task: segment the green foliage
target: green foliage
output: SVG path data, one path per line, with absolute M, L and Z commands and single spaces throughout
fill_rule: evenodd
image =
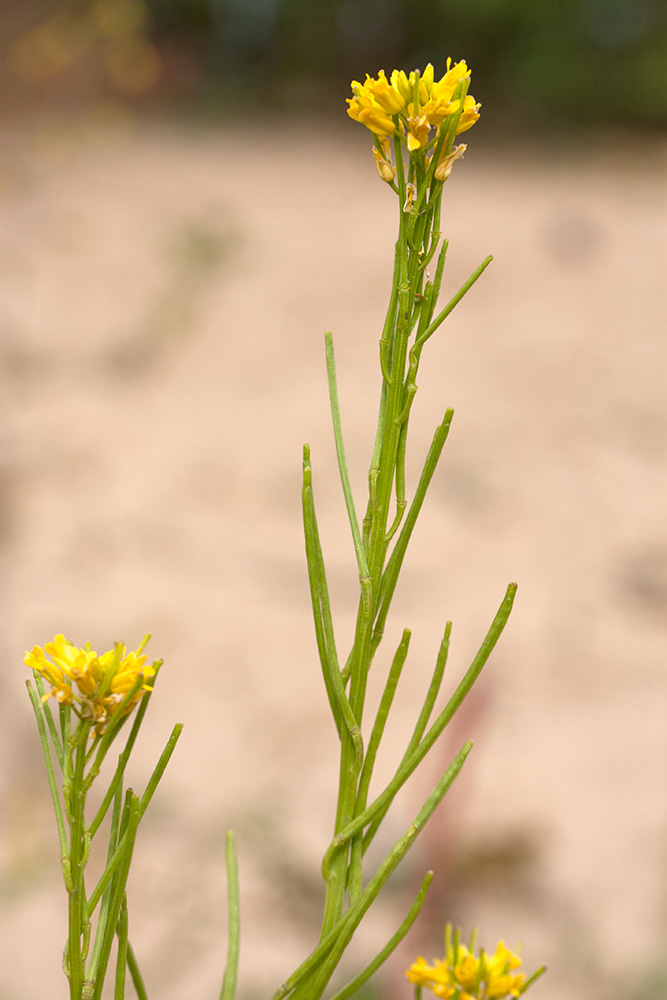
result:
M 156 28 L 164 33 L 195 32 L 210 56 L 208 83 L 215 79 L 236 83 L 240 75 L 258 97 L 281 95 L 286 102 L 294 92 L 289 83 L 299 81 L 299 102 L 309 90 L 338 90 L 349 79 L 395 64 L 407 70 L 432 60 L 438 71 L 446 53 L 475 65 L 478 97 L 487 106 L 493 103 L 495 124 L 506 126 L 509 121 L 528 118 L 546 123 L 621 124 L 627 126 L 667 123 L 667 10 L 661 0 L 490 0 L 469 0 L 463 5 L 440 0 L 322 0 L 318 3 L 300 0 L 150 0 Z
M 431 61 L 440 72 L 447 54 L 476 66 L 477 95 L 498 129 L 579 125 L 621 125 L 625 128 L 667 125 L 667 7 L 662 0 L 471 0 L 461 3 L 442 0 L 310 0 L 138 0 L 148 13 L 147 31 L 151 41 L 165 57 L 160 87 L 170 100 L 181 90 L 189 97 L 222 108 L 237 104 L 280 107 L 320 108 L 323 100 L 339 104 L 341 91 L 350 80 L 392 65 L 408 70 Z M 92 0 L 58 0 L 58 4 L 29 0 L 25 3 L 4 5 L 0 13 L 0 37 L 10 40 L 59 10 L 80 19 L 92 5 Z

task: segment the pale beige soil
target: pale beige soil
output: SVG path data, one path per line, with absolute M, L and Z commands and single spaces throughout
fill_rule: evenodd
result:
M 361 507 L 377 392 L 377 341 L 388 287 L 396 213 L 392 194 L 374 175 L 367 136 L 351 124 L 328 135 L 301 128 L 195 130 L 142 123 L 127 137 L 91 135 L 77 149 L 33 144 L 29 131 L 3 138 L 0 243 L 4 492 L 1 883 L 0 1000 L 55 1000 L 67 994 L 59 963 L 66 923 L 55 832 L 24 682 L 23 650 L 60 632 L 103 649 L 119 637 L 134 645 L 150 629 L 154 654 L 166 659 L 133 774 L 140 787 L 176 720 L 185 722 L 184 736 L 140 834 L 130 894 L 132 936 L 154 1000 L 217 997 L 224 952 L 224 830 L 237 830 L 243 894 L 242 1000 L 269 996 L 316 935 L 319 860 L 331 830 L 336 744 L 316 660 L 300 529 L 300 451 L 304 440 L 313 448 L 316 496 L 344 656 L 353 625 L 354 562 L 334 465 L 323 362 L 323 330 L 334 330 L 349 458 Z M 390 814 L 385 842 L 403 833 L 439 772 L 467 736 L 477 741 L 464 772 L 350 959 L 352 973 L 398 922 L 426 868 L 435 867 L 434 900 L 382 983 L 383 999 L 410 998 L 402 969 L 418 952 L 434 956 L 445 919 L 479 925 L 483 942 L 523 942 L 527 967 L 547 961 L 551 973 L 533 993 L 536 1000 L 658 997 L 641 986 L 660 961 L 665 932 L 665 680 L 667 569 L 665 434 L 666 231 L 664 157 L 656 139 L 624 156 L 613 142 L 569 152 L 477 148 L 473 139 L 448 184 L 444 230 L 451 240 L 446 285 L 452 292 L 489 251 L 496 260 L 425 353 L 412 435 L 411 484 L 445 405 L 457 409 L 452 431 L 409 555 L 377 671 L 382 673 L 405 625 L 415 631 L 398 717 L 388 736 L 395 762 L 419 705 L 446 618 L 455 622 L 446 687 L 450 691 L 474 654 L 510 580 L 520 582 L 514 616 L 475 693 L 437 755 Z

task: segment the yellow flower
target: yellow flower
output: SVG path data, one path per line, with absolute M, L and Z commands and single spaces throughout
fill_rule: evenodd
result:
M 434 966 L 429 966 L 423 957 L 419 956 L 415 962 L 406 973 L 408 980 L 417 985 L 424 985 L 432 988 L 438 997 L 450 997 L 454 991 L 451 987 L 452 980 L 445 963 L 436 960 Z
M 488 956 L 482 951 L 477 958 L 473 952 L 473 939 L 468 947 L 458 941 L 458 931 L 453 939 L 449 924 L 446 936 L 445 957 L 434 960 L 434 965 L 429 965 L 421 955 L 405 974 L 412 983 L 430 988 L 435 996 L 447 1000 L 507 1000 L 518 997 L 525 991 L 526 979 L 523 974 L 512 974 L 512 970 L 521 966 L 521 959 L 500 941 L 494 954 Z
M 464 60 L 451 67 L 451 59 L 447 59 L 447 71 L 443 77 L 432 85 L 429 92 L 429 98 L 423 109 L 432 126 L 437 126 L 448 116 L 455 113 L 460 108 L 460 100 L 454 100 L 454 95 L 457 88 L 463 81 L 469 78 L 470 72 Z
M 365 91 L 373 96 L 375 100 L 388 115 L 394 115 L 402 111 L 405 106 L 406 102 L 403 96 L 387 79 L 384 70 L 380 70 L 377 81 L 367 75 L 364 87 Z
M 408 148 L 411 152 L 424 147 L 428 144 L 430 126 L 426 116 L 422 114 L 416 116 L 411 114 L 408 120 L 409 130 L 407 136 L 407 142 Z M 412 111 L 413 105 L 409 105 L 410 111 Z
M 147 665 L 143 649 L 150 637 L 146 636 L 136 651 L 126 652 L 125 644 L 119 643 L 114 649 L 98 655 L 87 642 L 83 648 L 77 647 L 60 634 L 42 648 L 37 646 L 25 654 L 25 664 L 41 674 L 52 687 L 45 698 L 53 695 L 61 704 L 72 706 L 81 718 L 93 721 L 96 735 L 102 735 L 111 718 L 117 714 L 126 695 L 137 685 L 137 690 L 122 708 L 122 716 L 129 714 L 145 692 L 153 689 L 151 683 L 156 673 L 155 665 Z
M 347 112 L 349 116 L 365 125 L 375 134 L 379 136 L 386 136 L 395 134 L 395 127 L 392 117 L 377 100 L 367 85 L 363 85 L 353 80 L 352 87 L 354 97 L 347 100 L 349 107 Z
M 479 110 L 482 104 L 476 103 L 472 96 L 466 96 L 464 103 L 463 110 L 459 119 L 456 130 L 457 135 L 464 131 L 468 130 L 480 118 Z
M 404 137 L 410 153 L 425 149 L 438 129 L 455 114 L 460 113 L 456 129 L 457 134 L 470 128 L 479 119 L 479 106 L 472 96 L 466 96 L 461 103 L 461 94 L 470 78 L 470 70 L 464 60 L 454 64 L 448 57 L 446 72 L 439 80 L 435 81 L 433 64 L 428 64 L 423 72 L 413 71 L 407 74 L 402 70 L 393 70 L 388 80 L 384 70 L 380 70 L 376 79 L 367 75 L 364 83 L 352 81 L 353 97 L 347 99 L 349 116 L 367 127 L 380 139 L 398 134 L 394 119 L 399 118 L 399 134 Z M 387 171 L 378 167 L 379 175 L 385 180 Z
M 525 982 L 525 978 L 522 974 L 514 975 L 509 974 L 511 970 L 518 968 L 521 964 L 521 959 L 507 948 L 503 941 L 499 941 L 496 951 L 493 955 L 484 958 L 484 976 L 487 982 L 487 994 L 490 1000 L 499 1000 L 506 997 L 518 997 Z
M 404 104 L 408 104 L 414 102 L 415 90 L 415 85 L 417 81 L 417 72 L 413 71 L 407 76 L 404 71 L 394 70 L 391 75 L 391 82 L 394 89 L 400 93 L 404 99 Z M 428 64 L 423 74 L 419 75 L 417 100 L 420 105 L 426 102 L 429 97 L 433 83 L 434 70 L 432 64 Z
M 515 998 L 519 997 L 522 987 L 525 982 L 525 977 L 522 975 L 503 975 L 489 981 L 487 988 L 487 995 L 490 1000 L 499 1000 L 510 997 Z
M 478 961 L 470 954 L 465 946 L 459 947 L 459 959 L 454 969 L 454 974 L 459 984 L 467 989 L 473 988 L 477 985 L 478 971 Z

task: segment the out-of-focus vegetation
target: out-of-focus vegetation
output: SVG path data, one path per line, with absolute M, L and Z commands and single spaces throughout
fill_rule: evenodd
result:
M 0 16 L 0 39 L 3 57 L 1 102 L 6 110 L 44 103 L 120 99 L 124 101 L 195 101 L 211 105 L 255 102 L 262 107 L 319 107 L 328 100 L 338 100 L 351 79 L 395 67 L 411 68 L 432 61 L 440 71 L 447 55 L 468 60 L 475 74 L 475 91 L 493 121 L 505 128 L 526 123 L 654 126 L 667 124 L 667 6 L 663 0 L 466 0 L 461 4 L 442 0 L 64 0 L 3 0 Z

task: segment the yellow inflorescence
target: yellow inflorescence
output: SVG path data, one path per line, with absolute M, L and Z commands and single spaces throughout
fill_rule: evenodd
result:
M 448 933 L 446 945 L 446 954 L 442 960 L 437 959 L 430 966 L 421 955 L 406 973 L 408 980 L 414 984 L 430 988 L 435 996 L 447 1000 L 502 1000 L 519 997 L 525 988 L 526 980 L 524 975 L 513 971 L 521 966 L 521 959 L 507 948 L 501 940 L 494 954 L 488 955 L 481 951 L 478 956 L 464 944 L 452 940 Z
M 83 648 L 76 647 L 62 635 L 56 635 L 53 641 L 45 644 L 44 648 L 35 645 L 24 657 L 27 666 L 40 673 L 51 686 L 51 690 L 45 697 L 53 696 L 63 705 L 72 706 L 80 717 L 93 722 L 95 734 L 102 735 L 111 719 L 120 709 L 126 695 L 137 685 L 137 689 L 122 707 L 122 717 L 131 712 L 145 691 L 150 691 L 156 671 L 154 666 L 146 664 L 146 656 L 143 652 L 149 635 L 135 651 L 127 652 L 124 644 L 117 644 L 116 648 L 98 655 L 87 642 Z
M 464 60 L 451 66 L 451 59 L 447 59 L 447 73 L 438 81 L 434 81 L 434 68 L 430 63 L 421 74 L 415 71 L 408 74 L 394 69 L 389 80 L 382 69 L 376 79 L 367 75 L 365 83 L 352 82 L 353 97 L 347 100 L 349 117 L 364 124 L 380 139 L 399 134 L 404 136 L 409 152 L 425 149 L 431 139 L 433 129 L 438 129 L 445 120 L 460 113 L 454 134 L 466 131 L 478 120 L 480 106 L 472 96 L 456 96 L 470 76 L 470 72 Z

